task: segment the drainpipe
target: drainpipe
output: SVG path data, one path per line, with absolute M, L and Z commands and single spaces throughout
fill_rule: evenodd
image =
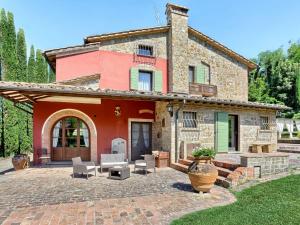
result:
M 178 161 L 178 116 L 179 112 L 183 107 L 186 103 L 186 99 L 184 99 L 182 103 L 180 105 L 178 109 L 176 110 L 175 115 L 175 163 L 179 162 Z

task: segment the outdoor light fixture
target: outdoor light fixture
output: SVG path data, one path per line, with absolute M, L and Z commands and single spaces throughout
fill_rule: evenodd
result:
M 166 107 L 168 112 L 169 112 L 170 116 L 173 117 L 173 106 L 170 102 Z

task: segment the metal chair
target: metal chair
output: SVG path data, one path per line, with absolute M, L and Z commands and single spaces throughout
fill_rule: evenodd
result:
M 144 155 L 144 160 L 136 160 L 135 163 L 134 167 L 134 171 L 136 171 L 137 168 L 140 169 L 144 170 L 146 175 L 147 175 L 148 169 L 154 169 L 155 174 L 156 173 L 155 160 L 155 156 L 153 155 Z
M 82 162 L 81 158 L 79 157 L 74 157 L 76 158 L 72 158 L 73 166 L 73 179 L 75 176 L 75 174 L 86 174 L 88 180 L 88 176 L 89 172 L 95 172 L 95 177 L 96 175 L 96 167 L 94 163 L 95 162 Z

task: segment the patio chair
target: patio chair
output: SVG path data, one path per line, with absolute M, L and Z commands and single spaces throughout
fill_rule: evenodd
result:
M 134 171 L 136 171 L 137 167 L 138 169 L 142 169 L 144 170 L 146 175 L 147 175 L 148 169 L 154 169 L 155 174 L 156 173 L 155 160 L 155 156 L 153 155 L 144 155 L 144 160 L 136 160 L 135 163 L 134 167 Z
M 86 174 L 88 180 L 88 176 L 89 172 L 93 172 L 94 171 L 96 177 L 96 167 L 94 163 L 95 162 L 82 162 L 81 158 L 79 157 L 74 157 L 76 158 L 72 158 L 73 166 L 73 179 L 75 176 L 75 174 Z

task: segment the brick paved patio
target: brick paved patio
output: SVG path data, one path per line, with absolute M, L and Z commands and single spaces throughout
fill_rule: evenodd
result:
M 227 190 L 220 187 L 214 187 L 210 195 L 205 195 L 198 194 L 193 192 L 188 179 L 187 175 L 169 168 L 165 169 L 160 169 L 156 174 L 152 173 L 147 175 L 131 173 L 131 177 L 127 180 L 121 181 L 107 179 L 107 173 L 100 174 L 96 177 L 92 176 L 89 180 L 82 178 L 71 179 L 71 168 L 31 168 L 26 170 L 18 172 L 14 172 L 4 175 L 0 175 L 1 190 L 0 195 L 0 221 L 4 224 L 168 224 L 171 220 L 188 212 L 202 209 L 218 205 L 228 204 L 236 200 L 234 196 Z

